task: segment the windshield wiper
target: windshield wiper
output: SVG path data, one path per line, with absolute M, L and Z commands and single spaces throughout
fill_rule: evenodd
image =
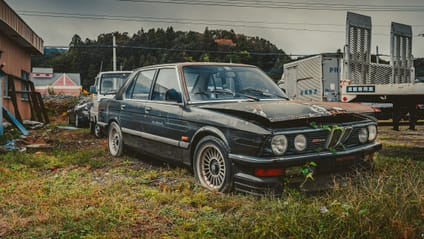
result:
M 288 100 L 290 99 L 287 97 L 276 94 L 271 93 L 262 91 L 257 89 L 250 88 L 246 88 L 239 91 L 241 94 L 249 93 L 252 93 L 264 96 L 271 97 L 273 96 L 276 97 Z
M 247 94 L 242 93 L 238 92 L 236 95 L 245 97 L 249 99 L 251 99 L 255 101 L 260 101 L 260 98 Z
M 213 89 L 209 91 L 212 93 L 227 94 L 234 95 L 234 92 L 230 91 L 232 90 L 222 89 Z

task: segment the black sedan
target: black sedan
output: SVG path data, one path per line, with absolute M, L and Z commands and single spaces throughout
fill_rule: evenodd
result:
M 182 163 L 191 167 L 198 182 L 208 189 L 223 192 L 228 192 L 233 190 L 252 193 L 261 193 L 271 190 L 279 190 L 288 183 L 294 183 L 306 188 L 308 184 L 312 191 L 324 179 L 329 182 L 337 175 L 347 175 L 360 169 L 371 169 L 374 152 L 380 150 L 382 145 L 375 141 L 377 136 L 377 124 L 374 119 L 339 107 L 330 106 L 320 102 L 297 102 L 289 101 L 286 96 L 266 74 L 254 66 L 237 64 L 207 63 L 180 63 L 145 67 L 136 70 L 114 98 L 102 101 L 99 106 L 99 123 L 107 132 L 110 153 L 114 156 L 121 156 L 126 147 L 130 147 L 158 158 Z
M 67 112 L 67 116 L 68 124 L 71 125 L 75 125 L 75 127 L 79 128 L 88 127 L 89 125 L 89 110 L 92 105 L 92 100 L 88 97 L 82 97 L 75 106 L 70 107 Z

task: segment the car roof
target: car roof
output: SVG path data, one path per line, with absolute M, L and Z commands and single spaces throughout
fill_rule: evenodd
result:
M 103 72 L 99 72 L 98 75 L 107 74 L 122 73 L 131 73 L 134 71 L 101 71 Z
M 164 67 L 179 67 L 177 68 L 188 66 L 234 66 L 255 67 L 257 66 L 235 63 L 228 63 L 208 62 L 182 62 L 180 63 L 176 63 L 160 64 L 147 66 L 141 67 L 135 70 L 135 71 L 143 69 L 161 68 Z

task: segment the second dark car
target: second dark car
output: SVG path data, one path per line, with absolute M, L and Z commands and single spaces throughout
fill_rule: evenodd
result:
M 72 106 L 67 112 L 67 116 L 68 124 L 71 125 L 75 125 L 75 127 L 79 128 L 88 127 L 89 125 L 89 119 L 90 119 L 89 115 L 89 111 L 92 106 L 92 102 L 90 98 L 88 97 L 82 97 L 75 106 Z
M 286 183 L 296 182 L 302 185 L 311 177 L 317 182 L 321 179 L 330 179 L 336 175 L 347 174 L 358 170 L 371 168 L 374 153 L 382 147 L 376 140 L 377 134 L 377 124 L 374 119 L 339 107 L 335 107 L 316 102 L 290 102 L 285 95 L 267 75 L 254 66 L 237 64 L 201 63 L 181 63 L 153 66 L 137 69 L 113 99 L 106 99 L 99 104 L 99 123 L 107 130 L 109 149 L 112 156 L 120 156 L 127 146 L 159 158 L 181 163 L 191 167 L 198 182 L 208 189 L 222 192 L 237 191 L 256 193 L 279 189 Z

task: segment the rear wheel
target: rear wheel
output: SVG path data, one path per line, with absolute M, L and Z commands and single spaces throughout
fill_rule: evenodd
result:
M 97 138 L 101 138 L 103 136 L 101 128 L 96 122 L 94 125 L 94 134 Z
M 119 126 L 116 122 L 112 122 L 110 126 L 109 125 L 108 140 L 108 144 L 111 155 L 117 157 L 122 155 L 123 153 L 123 147 L 124 149 L 123 141 L 122 132 Z
M 196 147 L 194 155 L 193 164 L 194 173 L 197 181 L 204 187 L 212 191 L 227 192 L 231 191 L 233 183 L 233 174 L 230 162 L 228 158 L 228 146 L 219 138 L 212 136 L 207 136 L 201 140 Z
M 94 122 L 90 120 L 89 123 L 90 133 L 93 134 L 94 134 L 95 126 L 95 122 Z

